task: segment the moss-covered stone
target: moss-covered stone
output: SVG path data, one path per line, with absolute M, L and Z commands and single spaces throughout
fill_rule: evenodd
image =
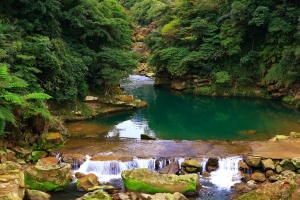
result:
M 71 164 L 64 163 L 57 165 L 42 165 L 38 163 L 34 166 L 29 167 L 24 171 L 25 183 L 25 184 L 30 185 L 30 189 L 45 191 L 59 191 L 64 189 L 70 182 L 72 174 L 71 168 Z
M 161 174 L 152 171 L 144 168 L 140 168 L 142 169 L 124 170 L 122 173 L 122 177 L 125 187 L 129 190 L 142 192 L 154 194 L 152 193 L 170 193 L 179 192 L 185 194 L 194 194 L 192 195 L 198 194 L 198 189 L 200 185 L 199 178 L 197 174 L 190 174 L 178 176 L 177 175 Z

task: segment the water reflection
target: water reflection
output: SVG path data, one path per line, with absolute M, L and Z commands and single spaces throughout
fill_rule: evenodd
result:
M 292 131 L 300 132 L 300 125 L 298 122 L 300 119 L 298 110 L 284 107 L 280 102 L 256 99 L 238 98 L 209 97 L 188 95 L 177 92 L 172 92 L 163 88 L 154 88 L 153 84 L 154 80 L 146 77 L 133 75 L 129 77 L 126 82 L 122 83 L 122 86 L 128 94 L 133 94 L 135 98 L 145 99 L 150 105 L 146 108 L 138 111 L 103 117 L 85 122 L 81 122 L 84 126 L 89 127 L 81 133 L 76 135 L 89 135 L 93 134 L 99 137 L 117 137 L 140 138 L 140 134 L 145 133 L 156 136 L 161 139 L 207 140 L 256 140 L 270 138 L 277 134 L 283 134 L 287 135 Z

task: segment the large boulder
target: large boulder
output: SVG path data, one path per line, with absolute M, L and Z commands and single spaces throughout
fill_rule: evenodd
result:
M 71 165 L 67 163 L 55 164 L 42 164 L 41 162 L 37 162 L 36 166 L 31 166 L 24 170 L 25 182 L 25 184 L 29 185 L 31 189 L 35 190 L 48 191 L 59 191 L 63 190 L 66 186 L 68 186 L 72 177 L 72 174 Z
M 127 170 L 123 170 L 121 175 L 125 186 L 128 190 L 132 191 L 136 191 L 148 193 L 171 193 L 178 192 L 182 193 L 186 195 L 198 195 L 198 191 L 200 186 L 199 178 L 198 174 L 189 174 L 178 176 L 176 175 L 162 174 L 149 170 L 145 168 L 139 168 L 137 169 Z
M 82 191 L 88 191 L 90 187 L 91 188 L 92 188 L 96 186 L 98 186 L 101 184 L 98 181 L 98 177 L 94 174 L 90 173 L 92 174 L 88 174 L 78 179 L 76 184 L 77 186 L 77 190 Z
M 176 162 L 172 162 L 174 163 L 171 163 L 168 165 L 164 167 L 159 170 L 159 173 L 164 174 L 176 174 L 179 170 L 178 164 Z
M 21 167 L 18 163 L 16 163 L 8 161 L 6 163 L 0 164 L 0 199 L 18 200 L 22 200 L 24 198 L 25 192 L 24 185 L 25 187 L 24 180 L 24 175 L 22 171 L 21 170 L 20 171 Z

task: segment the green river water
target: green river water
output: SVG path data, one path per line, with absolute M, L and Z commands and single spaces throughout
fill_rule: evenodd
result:
M 153 86 L 154 80 L 150 78 L 136 75 L 132 75 L 121 85 L 127 94 L 131 94 L 136 98 L 142 99 L 148 101 L 149 107 L 131 112 L 110 115 L 82 122 L 76 122 L 67 124 L 73 137 L 101 137 L 140 138 L 140 134 L 145 133 L 155 136 L 160 139 L 169 140 L 264 140 L 279 134 L 286 135 L 293 131 L 300 131 L 300 116 L 299 110 L 288 108 L 278 101 L 247 98 L 217 97 L 197 96 L 171 91 L 167 89 Z M 256 134 L 249 134 L 249 132 L 256 132 Z

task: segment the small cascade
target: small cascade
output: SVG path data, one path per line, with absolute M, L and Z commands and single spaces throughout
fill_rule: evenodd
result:
M 221 158 L 219 161 L 219 166 L 217 170 L 212 172 L 211 173 L 211 179 L 210 181 L 220 189 L 222 189 L 229 190 L 231 186 L 238 182 L 240 182 L 241 178 L 239 170 L 239 167 L 238 162 L 242 159 L 239 155 L 235 157 Z
M 100 182 L 108 181 L 114 178 L 120 178 L 122 170 L 128 170 L 136 168 L 148 168 L 149 170 L 156 171 L 173 162 L 176 162 L 180 167 L 182 162 L 186 160 L 185 158 L 179 157 L 172 159 L 162 158 L 164 157 L 156 158 L 151 158 L 147 159 L 135 158 L 131 161 L 124 162 L 116 160 L 110 161 L 94 161 L 90 160 L 91 156 L 87 156 L 86 162 L 80 165 L 80 167 L 73 172 L 81 172 L 85 174 L 92 173 L 98 176 Z M 239 172 L 239 168 L 238 163 L 242 158 L 238 156 L 234 157 L 222 158 L 219 159 L 219 168 L 215 171 L 211 172 L 211 177 L 203 179 L 208 184 L 223 190 L 229 190 L 231 186 L 240 181 L 241 178 Z M 199 163 L 204 169 L 209 158 L 204 158 Z

